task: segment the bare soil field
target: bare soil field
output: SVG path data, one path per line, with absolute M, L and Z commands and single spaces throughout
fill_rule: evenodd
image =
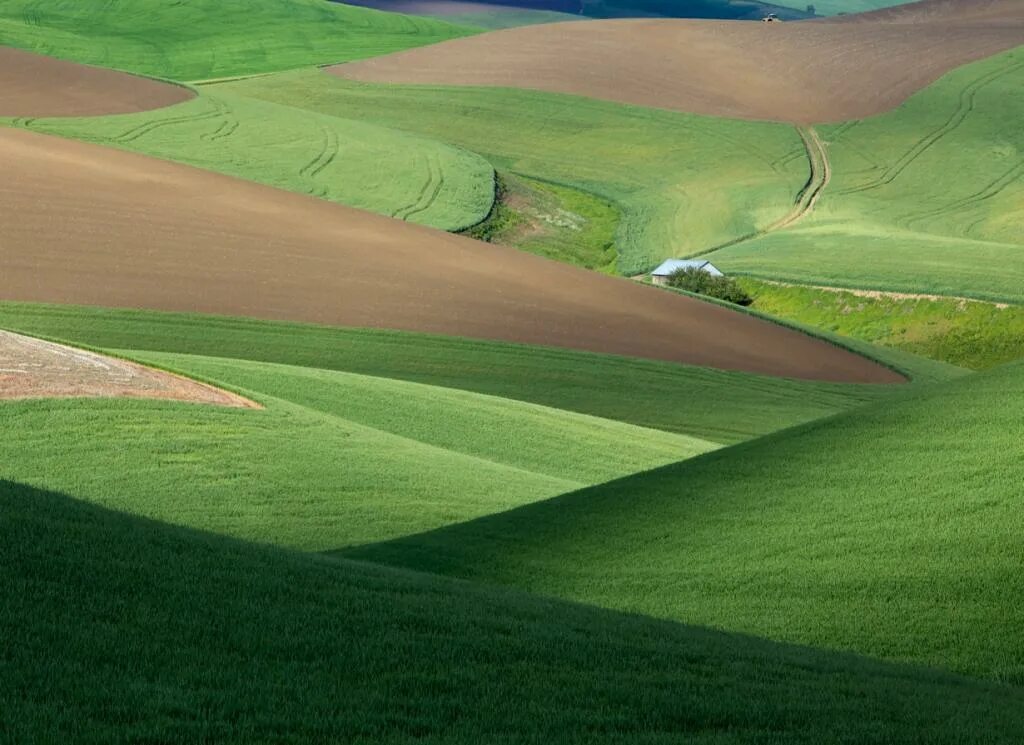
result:
M 255 408 L 256 404 L 232 393 L 179 376 L 118 359 L 0 330 L 0 401 L 35 398 L 102 397 L 122 397 L 160 399 L 234 407 Z
M 927 0 L 860 16 L 776 24 L 670 19 L 617 20 L 550 24 L 502 30 L 330 68 L 329 73 L 359 81 L 398 83 L 517 87 L 572 94 L 633 104 L 707 115 L 808 124 L 835 122 L 870 116 L 890 110 L 955 67 L 1024 44 L 1024 0 Z
M 0 186 L 0 299 L 200 312 L 359 327 L 387 328 L 571 348 L 798 378 L 846 382 L 896 383 L 903 378 L 878 364 L 809 336 L 718 306 L 490 244 L 183 166 L 101 147 L 11 129 L 0 131 L 0 157 L 6 168 Z
M 92 116 L 140 112 L 172 105 L 192 98 L 193 94 L 186 88 L 124 73 L 60 60 L 8 47 L 0 47 L 0 117 Z

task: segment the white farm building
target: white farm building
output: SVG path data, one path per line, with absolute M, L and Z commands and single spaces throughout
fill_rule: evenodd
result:
M 654 284 L 662 285 L 667 284 L 669 277 L 674 273 L 680 270 L 687 269 L 695 269 L 704 271 L 713 276 L 724 276 L 723 272 L 716 268 L 710 261 L 698 259 L 694 260 L 674 259 L 668 259 L 651 272 L 651 279 Z

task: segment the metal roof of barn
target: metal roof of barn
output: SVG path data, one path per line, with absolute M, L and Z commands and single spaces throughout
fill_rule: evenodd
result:
M 668 276 L 679 270 L 688 268 L 703 269 L 710 268 L 715 273 L 721 273 L 710 261 L 698 259 L 697 260 L 669 259 L 664 262 L 651 272 L 651 276 Z

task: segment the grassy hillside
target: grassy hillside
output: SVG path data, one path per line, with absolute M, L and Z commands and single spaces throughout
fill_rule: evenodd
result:
M 768 225 L 787 212 L 808 175 L 799 138 L 791 126 L 707 118 L 560 95 L 519 90 L 370 85 L 350 82 L 312 69 L 219 85 L 213 89 L 421 134 L 480 153 L 498 169 L 591 193 L 617 206 L 623 212 L 616 237 L 619 270 L 627 275 L 651 268 L 665 258 L 701 250 Z
M 754 307 L 760 311 L 840 334 L 973 369 L 985 369 L 1024 358 L 1024 308 L 1014 305 L 997 304 L 936 297 L 920 297 L 837 291 L 793 285 L 784 285 L 743 278 L 740 284 L 755 298 Z
M 381 13 L 319 0 L 190 0 L 186 3 L 161 0 L 106 0 L 102 3 L 73 0 L 6 0 L 0 7 L 0 44 L 28 49 L 62 58 L 185 81 L 282 70 L 314 64 L 355 60 L 473 33 L 462 28 L 431 19 Z
M 553 349 L 387 331 L 345 329 L 208 316 L 0 303 L 0 327 L 96 347 L 223 357 L 343 371 L 453 388 L 538 404 L 722 443 L 736 442 L 848 409 L 899 392 L 891 386 L 860 386 L 788 380 L 627 358 Z M 862 349 L 923 383 L 963 375 L 963 370 L 867 345 Z
M 6 643 L 0 666 L 4 735 L 12 742 L 126 743 L 130 742 L 619 743 L 858 743 L 1013 743 L 1024 737 L 1021 691 L 930 672 L 722 634 L 375 567 L 270 549 L 128 517 L 10 482 L 0 482 L 0 631 Z
M 79 119 L 23 120 L 17 123 L 38 131 L 126 149 L 243 178 L 444 229 L 459 230 L 478 223 L 489 213 L 494 197 L 494 172 L 481 157 L 436 141 L 357 121 L 296 110 L 290 107 L 228 95 L 209 94 L 204 90 L 199 98 L 174 107 L 134 115 Z
M 795 228 L 713 253 L 715 263 L 730 271 L 802 283 L 963 296 L 1024 302 L 1024 130 L 1018 125 L 1024 115 L 1024 99 L 1018 94 L 1024 83 L 1024 47 L 954 71 L 889 114 L 858 122 L 819 128 L 828 145 L 834 176 L 811 218 Z
M 1021 488 L 1024 472 L 1019 445 L 1024 406 L 1024 365 L 1018 364 L 911 393 L 908 397 L 531 506 L 411 538 L 354 551 L 352 556 L 463 577 L 606 606 L 827 648 L 853 650 L 878 657 L 919 662 L 1024 685 L 1024 643 L 1018 633 L 1024 618 Z
M 250 362 L 151 354 L 139 355 L 141 359 L 239 390 L 267 406 L 264 412 L 121 400 L 29 401 L 1 405 L 0 477 L 54 490 L 128 512 L 244 538 L 311 550 L 323 550 L 395 537 L 486 514 L 689 457 L 716 446 L 700 440 L 528 404 L 418 384 L 336 372 Z

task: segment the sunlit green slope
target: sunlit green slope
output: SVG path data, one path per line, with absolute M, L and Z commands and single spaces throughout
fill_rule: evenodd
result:
M 702 250 L 767 226 L 787 211 L 808 177 L 799 138 L 792 127 L 778 124 L 714 119 L 569 96 L 522 90 L 427 86 L 368 85 L 344 80 L 317 70 L 306 70 L 216 86 L 212 89 L 425 135 L 482 154 L 496 168 L 589 192 L 615 204 L 623 212 L 615 240 L 619 271 L 628 275 L 652 268 L 665 258 Z
M 479 155 L 434 140 L 351 119 L 313 113 L 263 101 L 247 99 L 202 88 L 198 98 L 173 107 L 133 115 L 90 118 L 19 120 L 16 124 L 38 131 L 135 151 L 314 196 L 445 230 L 460 230 L 480 222 L 490 211 L 494 198 L 494 170 Z
M 834 175 L 812 217 L 794 228 L 713 253 L 716 264 L 734 272 L 805 283 L 973 297 L 1024 302 L 1024 114 L 1024 47 L 954 71 L 891 113 L 862 121 L 818 128 L 827 143 Z
M 365 58 L 468 34 L 473 31 L 432 19 L 383 13 L 319 0 L 189 0 L 185 2 L 165 0 L 5 0 L 0 6 L 0 44 L 24 48 L 63 58 L 184 81 L 282 70 L 308 65 Z

